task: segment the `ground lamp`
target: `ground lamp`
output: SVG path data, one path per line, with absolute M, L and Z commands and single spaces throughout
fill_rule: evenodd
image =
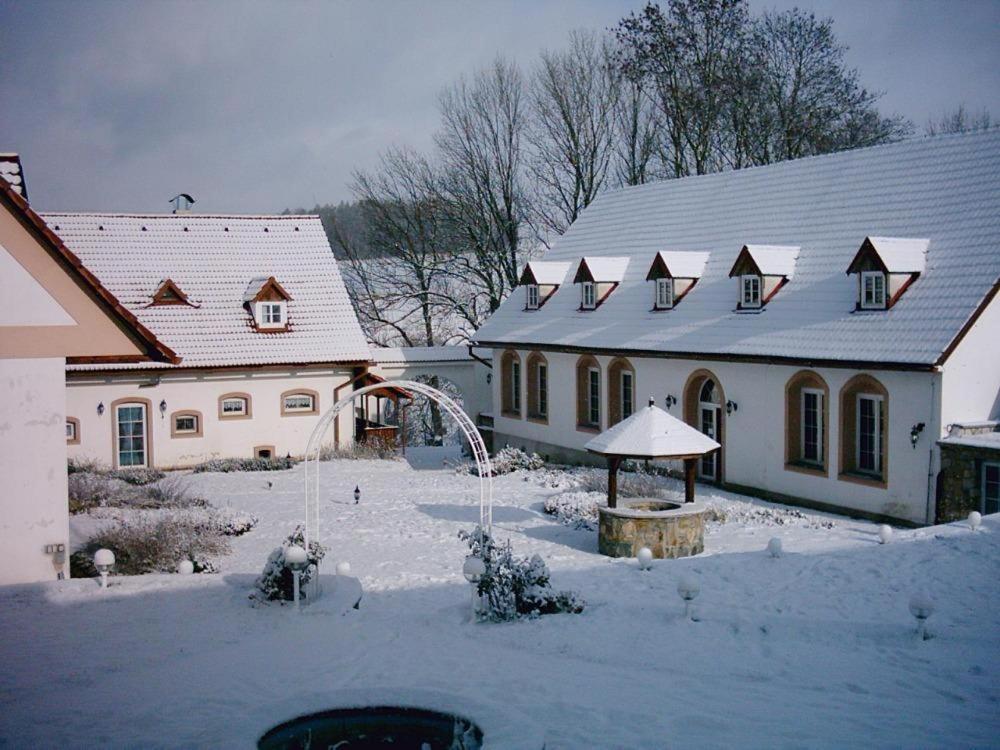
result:
M 652 566 L 653 555 L 651 550 L 647 547 L 643 547 L 638 551 L 637 560 L 640 570 L 650 570 Z
M 775 537 L 769 540 L 767 547 L 768 552 L 772 558 L 779 558 L 782 556 L 783 548 L 781 538 Z
M 309 565 L 307 551 L 302 547 L 298 545 L 292 545 L 285 549 L 284 555 L 285 563 L 292 571 L 293 579 L 293 600 L 297 609 L 300 608 L 300 577 L 302 572 Z
M 475 620 L 479 610 L 479 601 L 478 585 L 482 577 L 486 571 L 486 566 L 482 559 L 475 555 L 469 555 L 466 559 L 463 565 L 463 574 L 467 581 L 472 585 L 471 592 L 471 603 L 472 619 Z
M 677 590 L 679 595 L 685 603 L 685 619 L 691 619 L 691 603 L 696 597 L 700 591 L 700 585 L 696 577 L 689 576 L 682 576 L 678 583 Z
M 934 611 L 934 605 L 928 594 L 921 592 L 912 595 L 909 605 L 910 612 L 918 622 L 916 634 L 920 640 L 926 640 L 927 638 L 925 627 L 925 623 Z
M 356 485 L 353 494 L 355 504 L 359 504 L 361 493 L 359 485 Z
M 107 577 L 115 562 L 115 554 L 109 549 L 105 548 L 101 548 L 94 554 L 94 564 L 100 574 L 101 580 L 101 588 L 107 588 Z
M 974 533 L 978 529 L 981 524 L 982 518 L 981 513 L 977 511 L 973 511 L 969 513 L 968 522 L 970 528 Z
M 879 540 L 881 544 L 885 544 L 889 542 L 891 538 L 893 533 L 892 529 L 889 525 L 883 524 L 879 526 L 878 531 Z
M 350 574 L 351 568 L 350 563 L 344 561 L 337 564 L 335 569 L 336 575 L 341 576 L 346 576 Z
M 188 575 L 193 574 L 194 570 L 194 566 L 192 560 L 186 559 L 180 562 L 178 566 L 178 573 L 184 575 Z

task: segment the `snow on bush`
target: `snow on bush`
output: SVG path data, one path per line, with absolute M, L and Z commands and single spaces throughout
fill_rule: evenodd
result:
M 553 515 L 562 523 L 580 529 L 593 530 L 597 528 L 599 508 L 607 505 L 607 492 L 587 491 L 573 491 L 551 495 L 546 498 L 543 506 L 546 513 Z
M 211 510 L 212 519 L 220 533 L 225 536 L 240 536 L 252 530 L 258 524 L 259 518 L 249 513 L 231 508 L 221 508 Z
M 179 476 L 172 476 L 152 484 L 141 485 L 131 484 L 111 473 L 98 474 L 86 472 L 78 472 L 70 475 L 68 479 L 70 513 L 83 513 L 95 508 L 123 508 L 146 509 L 203 507 L 207 505 L 204 499 L 192 495 L 184 479 Z
M 354 460 L 402 460 L 395 446 L 380 440 L 373 440 L 364 444 L 354 443 L 346 446 L 338 447 L 331 445 L 326 445 L 321 448 L 319 454 L 319 460 L 326 461 L 339 459 Z
M 255 582 L 257 590 L 250 595 L 251 600 L 259 602 L 277 601 L 281 602 L 293 600 L 294 590 L 294 579 L 291 571 L 285 564 L 285 550 L 292 545 L 305 546 L 303 526 L 298 526 L 279 547 L 274 549 L 269 555 L 262 572 Z M 305 585 L 316 571 L 327 550 L 316 541 L 311 541 L 307 551 L 308 567 L 300 574 L 300 598 L 306 598 Z
M 706 520 L 711 523 L 735 523 L 748 526 L 763 526 L 767 527 L 797 525 L 818 529 L 833 529 L 836 525 L 836 521 L 830 518 L 805 513 L 795 508 L 780 506 L 763 506 L 745 502 L 710 503 L 706 513 Z
M 216 472 L 228 473 L 233 472 L 274 471 L 291 469 L 299 462 L 296 458 L 287 457 L 263 458 L 236 458 L 212 459 L 197 465 L 191 470 L 195 473 Z
M 467 542 L 472 553 L 484 560 L 486 571 L 478 585 L 478 592 L 485 603 L 479 618 L 495 622 L 516 620 L 525 617 L 533 618 L 544 614 L 579 613 L 584 609 L 585 603 L 575 592 L 555 591 L 550 586 L 550 574 L 546 564 L 538 554 L 528 558 L 514 556 L 509 542 L 499 547 L 489 535 L 478 527 L 473 532 L 459 531 L 459 538 Z
M 529 454 L 518 448 L 507 446 L 498 451 L 491 459 L 492 476 L 499 476 L 521 470 L 528 471 L 535 471 L 541 469 L 545 464 L 544 459 L 536 453 Z M 478 468 L 474 462 L 468 461 L 456 466 L 456 473 L 478 475 Z
M 618 496 L 623 497 L 635 497 L 654 498 L 661 497 L 668 492 L 664 478 L 656 473 L 648 472 L 641 468 L 630 471 L 620 470 L 618 474 Z M 606 496 L 608 479 L 607 470 L 591 469 L 580 469 L 573 473 L 576 489 L 582 492 L 603 492 Z
M 130 468 L 120 469 L 108 472 L 107 476 L 115 479 L 119 479 L 131 485 L 142 486 L 149 485 L 159 481 L 166 476 L 163 472 L 151 468 L 140 467 L 136 468 Z

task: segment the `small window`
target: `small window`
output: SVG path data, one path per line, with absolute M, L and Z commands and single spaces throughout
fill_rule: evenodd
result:
M 79 433 L 79 421 L 75 418 L 70 417 L 66 419 L 65 425 L 66 439 L 67 444 L 77 444 L 80 442 Z
M 994 514 L 1000 512 L 1000 463 L 988 462 L 983 464 L 983 480 L 981 512 L 984 514 Z
M 539 290 L 537 285 L 531 284 L 526 287 L 526 308 L 530 310 L 538 309 L 539 305 Z
M 599 426 L 600 422 L 600 371 L 595 368 L 588 369 L 588 423 L 593 426 Z
M 886 307 L 885 284 L 885 275 L 877 271 L 867 271 L 861 273 L 861 309 L 883 309 Z
M 596 291 L 594 282 L 584 281 L 581 285 L 581 295 L 582 293 L 581 307 L 586 310 L 591 310 L 596 308 Z
M 882 446 L 883 419 L 882 412 L 882 396 L 859 394 L 857 400 L 857 415 L 856 464 L 858 471 L 877 475 L 881 474 L 883 461 Z
M 540 363 L 537 366 L 537 396 L 538 416 L 543 417 L 547 417 L 547 365 Z
M 520 413 L 521 407 L 521 362 L 516 360 L 511 363 L 511 387 L 510 402 L 512 406 L 512 411 Z
M 198 431 L 198 417 L 195 415 L 182 415 L 175 417 L 174 428 L 175 432 L 180 434 L 185 433 L 194 433 Z
M 660 278 L 656 280 L 656 287 L 654 305 L 655 309 L 661 310 L 673 308 L 673 278 Z
M 823 402 L 824 394 L 822 390 L 811 388 L 802 388 L 801 393 L 801 401 L 800 456 L 802 461 L 808 463 L 819 466 L 823 464 L 824 451 L 823 442 L 823 415 L 824 407 Z
M 261 302 L 257 304 L 257 318 L 258 328 L 265 329 L 283 328 L 286 324 L 285 307 L 285 302 Z
M 634 375 L 632 371 L 628 370 L 621 370 L 621 399 L 622 419 L 626 419 L 632 415 L 634 411 Z
M 761 277 L 756 275 L 746 275 L 741 277 L 742 290 L 741 307 L 746 308 L 759 308 L 761 305 Z
M 284 411 L 289 412 L 310 412 L 314 411 L 314 397 L 309 394 L 294 394 L 289 396 L 285 396 L 283 402 Z
M 258 459 L 265 459 L 269 460 L 274 458 L 275 454 L 275 450 L 274 446 L 267 445 L 269 446 L 254 446 L 254 457 Z
M 219 419 L 228 419 L 247 418 L 251 416 L 251 405 L 249 395 L 240 393 L 235 393 L 222 396 L 219 401 Z

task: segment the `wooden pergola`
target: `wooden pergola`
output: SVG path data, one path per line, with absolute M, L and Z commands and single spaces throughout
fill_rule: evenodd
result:
M 410 391 L 394 386 L 387 386 L 369 392 L 361 397 L 360 416 L 356 417 L 357 426 L 356 431 L 359 443 L 378 442 L 390 446 L 398 440 L 405 453 L 405 425 L 406 405 L 399 407 L 399 400 L 412 400 L 413 395 Z M 397 407 L 396 412 L 400 417 L 400 424 L 392 425 L 385 422 L 385 414 L 383 405 L 386 400 L 391 402 Z M 383 383 L 385 379 L 370 372 L 366 372 L 358 378 L 358 388 Z M 374 410 L 371 402 L 374 398 Z
M 702 457 L 720 449 L 720 444 L 701 432 L 656 406 L 651 397 L 649 405 L 590 440 L 585 446 L 589 453 L 606 456 L 608 465 L 608 508 L 617 507 L 617 473 L 624 459 L 652 460 L 683 460 L 685 480 L 685 502 L 694 502 L 697 463 Z

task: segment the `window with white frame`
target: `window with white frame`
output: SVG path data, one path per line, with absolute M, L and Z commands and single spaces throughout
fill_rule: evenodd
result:
M 315 398 L 312 394 L 306 393 L 298 393 L 283 396 L 283 412 L 311 412 L 315 411 Z
M 530 310 L 538 309 L 539 305 L 539 290 L 538 285 L 531 284 L 526 287 L 526 308 Z
M 198 416 L 194 414 L 182 414 L 174 416 L 174 432 L 178 434 L 194 433 L 198 432 Z
M 596 306 L 596 290 L 594 282 L 584 281 L 581 285 L 581 292 L 582 296 L 581 301 L 581 307 L 586 310 L 593 310 Z
M 258 328 L 265 329 L 282 328 L 286 325 L 285 302 L 281 301 L 273 301 L 269 302 L 261 302 L 257 303 L 257 322 Z
M 600 371 L 595 368 L 588 368 L 588 424 L 596 426 L 600 426 Z
M 511 363 L 511 392 L 510 397 L 511 399 L 512 411 L 520 413 L 521 407 L 521 363 L 516 360 Z
M 543 417 L 547 417 L 547 365 L 540 362 L 537 366 L 537 404 L 538 416 Z
M 655 285 L 655 294 L 654 307 L 659 310 L 670 309 L 673 305 L 673 278 L 657 278 Z
M 876 271 L 866 271 L 861 273 L 860 277 L 861 291 L 861 307 L 864 309 L 884 309 L 886 306 L 886 297 L 885 276 L 882 272 Z
M 630 370 L 623 369 L 621 372 L 620 391 L 621 405 L 621 416 L 623 420 L 631 416 L 634 411 L 634 373 Z
M 802 461 L 817 465 L 822 465 L 824 461 L 823 430 L 824 392 L 818 389 L 804 388 L 801 390 L 800 431 L 800 456 Z
M 884 429 L 883 418 L 883 398 L 877 395 L 865 394 L 859 394 L 857 398 L 856 431 L 856 466 L 858 471 L 873 474 L 881 474 L 884 461 L 882 439 Z
M 78 426 L 76 421 L 72 420 L 67 420 L 65 425 L 67 442 L 74 442 L 78 440 Z
M 240 416 L 244 416 L 248 414 L 248 403 L 246 398 L 242 397 L 230 397 L 222 400 L 221 409 L 221 413 L 223 417 Z
M 988 462 L 983 463 L 982 497 L 981 512 L 984 514 L 992 514 L 1000 512 L 1000 463 Z
M 741 307 L 746 308 L 757 308 L 761 307 L 761 277 L 757 275 L 745 275 L 741 277 L 741 287 L 742 291 L 741 298 Z

